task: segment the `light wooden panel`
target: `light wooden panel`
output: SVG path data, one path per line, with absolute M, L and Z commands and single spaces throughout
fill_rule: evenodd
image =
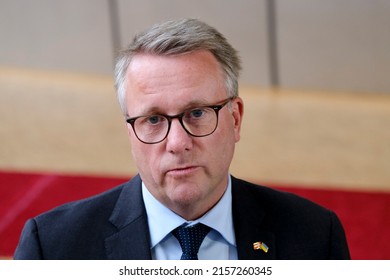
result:
M 241 94 L 245 103 L 245 114 L 241 140 L 238 144 L 232 167 L 233 174 L 264 184 L 273 183 L 299 185 L 341 187 L 355 189 L 390 190 L 390 96 L 358 96 L 346 93 L 318 92 L 275 91 L 258 88 L 241 87 Z M 2 68 L 0 72 L 0 168 L 7 170 L 42 171 L 120 176 L 135 175 L 136 169 L 132 160 L 125 125 L 117 104 L 112 79 L 107 76 L 99 76 L 13 70 Z

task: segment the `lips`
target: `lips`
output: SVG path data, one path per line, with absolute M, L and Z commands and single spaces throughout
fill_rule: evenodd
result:
M 166 172 L 167 175 L 174 176 L 184 176 L 189 175 L 196 171 L 199 168 L 196 166 L 185 166 L 187 167 L 182 167 L 170 169 Z

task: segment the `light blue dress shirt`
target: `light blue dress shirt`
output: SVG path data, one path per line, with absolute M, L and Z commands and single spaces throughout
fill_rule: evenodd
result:
M 199 250 L 198 257 L 201 260 L 218 260 L 237 259 L 237 251 L 233 224 L 232 215 L 232 206 L 231 179 L 229 174 L 228 184 L 227 189 L 221 199 L 214 207 L 201 217 L 194 221 L 187 221 L 166 207 L 153 197 L 144 184 L 142 182 L 142 192 L 148 218 L 148 223 L 150 231 L 152 259 L 159 260 L 176 260 L 180 259 L 182 252 L 180 245 L 177 239 L 172 235 L 171 231 L 182 224 L 195 224 L 200 222 L 210 227 L 211 231 L 206 236 Z

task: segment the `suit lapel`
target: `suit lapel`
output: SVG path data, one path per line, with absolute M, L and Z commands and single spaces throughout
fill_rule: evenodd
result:
M 151 259 L 150 247 L 149 232 L 145 207 L 142 199 L 141 182 L 140 177 L 137 175 L 123 188 L 109 221 L 119 230 L 105 240 L 106 251 L 108 259 Z
M 249 188 L 244 187 L 245 182 L 232 177 L 232 199 L 233 219 L 237 245 L 238 259 L 249 259 L 253 260 L 258 259 L 275 259 L 275 251 L 276 251 L 274 234 L 263 229 L 262 223 L 266 215 L 266 213 L 262 207 L 261 201 L 257 201 L 254 195 Z M 268 253 L 261 249 L 254 249 L 253 242 L 264 242 L 269 248 Z

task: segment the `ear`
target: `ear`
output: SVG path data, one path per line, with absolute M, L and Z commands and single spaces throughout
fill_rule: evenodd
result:
M 238 142 L 240 139 L 240 134 L 242 119 L 243 119 L 244 107 L 243 101 L 240 97 L 236 97 L 232 102 L 232 110 L 233 122 L 235 137 L 236 142 Z

